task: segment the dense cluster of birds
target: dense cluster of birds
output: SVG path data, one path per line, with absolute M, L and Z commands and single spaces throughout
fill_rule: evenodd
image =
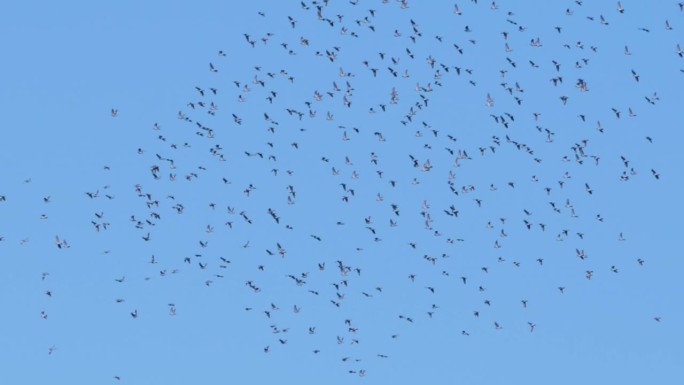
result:
M 602 14 L 587 14 L 581 0 L 558 6 L 557 25 L 549 30 L 529 30 L 514 10 L 491 2 L 472 0 L 453 5 L 393 0 L 331 2 L 323 0 L 294 2 L 289 14 L 258 13 L 238 44 L 220 49 L 207 63 L 211 81 L 195 86 L 182 109 L 149 125 L 145 145 L 133 150 L 145 165 L 148 179 L 131 181 L 129 186 L 94 185 L 79 198 L 92 212 L 87 236 L 66 229 L 54 236 L 54 252 L 78 254 L 84 237 L 95 237 L 101 245 L 113 228 L 126 229 L 127 243 L 145 257 L 136 256 L 139 271 L 122 271 L 105 280 L 116 289 L 138 279 L 150 285 L 180 274 L 192 277 L 181 285 L 197 284 L 221 294 L 237 281 L 251 302 L 230 307 L 268 335 L 257 348 L 270 355 L 281 353 L 295 340 L 304 345 L 308 336 L 323 335 L 309 346 L 312 355 L 339 355 L 344 371 L 361 378 L 372 371 L 375 360 L 390 359 L 403 333 L 417 333 L 436 318 L 453 317 L 454 338 L 476 338 L 477 333 L 534 332 L 546 326 L 526 316 L 540 295 L 566 295 L 580 284 L 609 279 L 624 270 L 639 271 L 647 267 L 647 256 L 633 255 L 620 245 L 630 240 L 617 219 L 602 215 L 596 195 L 629 189 L 636 179 L 647 186 L 667 178 L 649 158 L 622 154 L 603 137 L 617 138 L 639 109 L 657 109 L 661 97 L 649 85 L 648 70 L 629 64 L 639 52 L 625 44 L 621 63 L 603 53 L 616 47 L 601 46 L 601 32 L 586 41 L 576 39 L 577 28 L 632 29 L 642 32 L 644 38 L 672 39 L 672 51 L 659 53 L 668 63 L 684 56 L 675 34 L 684 4 L 673 4 L 672 15 L 657 25 L 642 26 L 621 3 Z M 610 59 L 630 106 L 609 105 L 612 100 L 590 94 L 612 91 L 590 66 Z M 111 297 L 111 306 L 131 322 L 160 314 L 137 305 L 133 294 Z M 61 293 L 50 285 L 51 271 L 38 275 L 45 298 L 35 312 L 50 323 L 50 300 Z M 436 25 L 411 13 L 414 7 L 429 7 L 451 16 L 450 26 Z M 627 139 L 637 146 L 657 146 L 658 137 L 644 125 Z M 250 68 L 251 76 L 235 79 L 232 68 L 250 62 L 250 55 L 270 58 Z M 61 203 L 45 191 L 39 221 L 50 221 L 51 208 Z M 166 306 L 164 317 L 183 317 L 183 302 L 160 298 Z M 480 47 L 491 42 L 478 33 L 486 29 L 497 33 L 500 50 Z M 368 341 L 367 320 L 389 325 Z M 514 302 L 523 318 L 496 309 L 502 301 Z M 114 105 L 107 118 L 115 126 L 127 112 Z M 256 29 L 262 23 L 287 27 L 287 34 Z M 320 310 L 339 320 L 330 325 L 317 322 Z M 0 194 L 0 205 L 10 206 L 18 197 Z M 4 242 L 41 242 L 49 240 L 0 238 Z M 541 271 L 553 285 L 533 283 Z M 67 353 L 48 343 L 46 354 Z M 529 249 L 529 244 L 544 245 L 541 254 Z M 102 171 L 104 178 L 116 169 L 108 164 Z M 482 16 L 486 23 L 468 18 L 476 12 Z M 486 54 L 487 68 L 476 67 L 482 58 Z M 657 323 L 661 315 L 648 314 Z M 509 292 L 522 293 L 511 300 Z

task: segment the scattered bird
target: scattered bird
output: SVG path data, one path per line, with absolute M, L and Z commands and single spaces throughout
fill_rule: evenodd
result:
M 178 111 L 166 116 L 177 128 L 156 119 L 148 137 L 118 126 L 129 117 L 108 121 L 132 145 L 125 169 L 115 177 L 117 163 L 98 163 L 99 176 L 79 171 L 74 181 L 58 174 L 62 195 L 49 182 L 37 188 L 30 177 L 11 192 L 11 178 L 3 183 L 0 210 L 8 208 L 5 228 L 28 232 L 1 236 L 61 267 L 58 272 L 41 274 L 40 302 L 34 312 L 48 323 L 61 316 L 52 310 L 65 294 L 51 284 L 75 279 L 73 265 L 87 267 L 89 278 L 103 273 L 94 266 L 113 266 L 118 270 L 101 281 L 117 290 L 105 303 L 124 318 L 127 310 L 138 328 L 146 322 L 183 322 L 190 311 L 170 303 L 158 313 L 153 304 L 161 294 L 191 293 L 195 284 L 203 293 L 198 301 L 208 304 L 228 294 L 244 308 L 245 334 L 264 329 L 264 342 L 246 349 L 288 357 L 302 347 L 320 356 L 337 355 L 347 373 L 364 377 L 392 345 L 401 333 L 420 333 L 461 310 L 464 302 L 452 301 L 454 295 L 475 298 L 480 307 L 467 322 L 494 322 L 481 331 L 456 316 L 446 322 L 477 340 L 476 330 L 501 336 L 526 330 L 525 325 L 501 303 L 521 301 L 516 311 L 535 311 L 536 303 L 495 290 L 495 279 L 525 279 L 527 295 L 541 290 L 534 275 L 522 276 L 529 265 L 555 285 L 574 275 L 598 282 L 619 268 L 598 252 L 634 253 L 593 228 L 627 222 L 641 224 L 625 210 L 618 219 L 597 214 L 602 197 L 628 195 L 635 183 L 669 183 L 660 177 L 658 128 L 644 118 L 665 113 L 657 91 L 645 95 L 639 89 L 659 86 L 642 58 L 665 62 L 673 47 L 657 48 L 663 31 L 640 27 L 642 41 L 614 42 L 605 36 L 629 36 L 625 20 L 639 17 L 617 2 L 614 24 L 602 15 L 586 17 L 598 28 L 586 42 L 572 38 L 583 1 L 559 9 L 563 22 L 552 17 L 545 30 L 523 25 L 514 4 L 489 3 L 498 42 L 490 48 L 482 23 L 470 18 L 481 5 L 474 0 L 448 12 L 464 35 L 448 33 L 451 26 L 420 16 L 406 0 L 378 2 L 376 9 L 360 9 L 361 0 L 335 3 L 326 0 L 284 5 L 281 14 L 239 15 L 250 31 L 239 36 L 240 44 L 211 52 L 212 58 L 200 66 L 202 84 L 190 88 Z M 402 320 L 391 333 L 361 319 L 349 319 L 364 303 L 382 325 L 391 318 Z M 626 82 L 619 90 L 606 88 L 606 78 L 585 68 L 601 61 Z M 636 257 L 639 268 L 621 267 L 604 286 L 657 265 Z M 41 231 L 58 227 L 74 244 L 55 234 L 56 251 Z M 355 345 L 375 344 L 370 359 L 352 354 Z M 45 212 L 21 218 L 19 199 Z M 460 262 L 473 250 L 481 251 L 482 264 L 470 265 Z M 654 179 L 639 182 L 638 167 L 649 168 Z M 477 55 L 485 55 L 495 71 L 477 65 Z M 559 272 L 556 254 L 571 257 Z M 376 21 L 389 15 L 393 5 L 392 27 Z M 132 311 L 116 307 L 127 300 L 137 306 Z M 679 59 L 684 57 L 680 44 L 670 40 Z M 88 192 L 74 192 L 73 184 L 88 185 Z M 93 259 L 91 247 L 109 248 Z M 644 98 L 649 104 L 641 110 L 633 102 Z M 488 55 L 489 48 L 505 51 L 505 55 Z M 331 316 L 324 319 L 310 315 L 322 311 Z M 658 70 L 671 77 L 671 65 Z M 325 41 L 328 30 L 339 38 Z M 548 249 L 534 249 L 552 239 Z M 293 33 L 276 33 L 278 25 Z M 665 18 L 665 32 L 674 29 Z M 60 224 L 65 215 L 74 223 Z M 530 334 L 537 324 L 527 321 Z M 385 334 L 367 339 L 369 332 Z M 627 241 L 620 231 L 616 240 Z M 90 230 L 81 233 L 80 222 Z M 554 286 L 564 295 L 565 286 Z

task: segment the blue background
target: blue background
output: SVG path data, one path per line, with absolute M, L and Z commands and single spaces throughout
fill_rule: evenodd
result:
M 0 383 L 21 384 L 123 382 L 131 384 L 218 384 L 293 381 L 306 384 L 387 383 L 681 383 L 682 353 L 679 224 L 681 213 L 681 110 L 684 61 L 677 53 L 684 17 L 677 3 L 624 1 L 624 14 L 617 11 L 615 2 L 495 2 L 460 2 L 461 15 L 455 15 L 453 2 L 412 0 L 404 10 L 397 1 L 332 1 L 321 11 L 334 25 L 318 19 L 312 2 L 284 1 L 226 2 L 205 0 L 192 2 L 76 1 L 58 3 L 39 1 L 7 2 L 0 17 L 3 52 L 1 83 L 0 201 L 0 307 L 3 319 L 0 334 Z M 579 78 L 587 82 L 587 93 L 575 87 Z M 393 87 L 398 92 L 398 104 L 389 103 Z M 71 247 L 56 248 L 55 235 Z M 211 101 L 218 106 L 214 116 L 207 113 Z M 336 261 L 352 270 L 342 276 Z M 279 215 L 279 224 L 267 213 L 269 207 Z M 445 214 L 453 204 L 459 217 Z M 299 287 L 288 275 L 307 281 Z M 304 112 L 302 120 L 285 109 Z M 339 49 L 333 62 L 325 54 Z M 149 171 L 158 165 L 159 180 Z M 191 121 L 178 120 L 179 110 Z

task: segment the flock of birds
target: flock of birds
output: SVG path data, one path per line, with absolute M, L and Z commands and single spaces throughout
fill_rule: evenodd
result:
M 148 175 L 115 194 L 111 185 L 99 185 L 79 195 L 95 212 L 87 221 L 99 244 L 115 227 L 135 236 L 126 243 L 146 254 L 137 271 L 123 271 L 107 279 L 107 285 L 123 286 L 138 278 L 150 285 L 176 275 L 191 275 L 193 283 L 220 293 L 237 280 L 250 302 L 230 307 L 266 333 L 258 349 L 269 355 L 284 353 L 292 342 L 323 334 L 310 348 L 312 355 L 335 355 L 337 345 L 348 349 L 338 355 L 346 372 L 362 378 L 372 371 L 375 360 L 390 359 L 403 333 L 417 333 L 436 318 L 453 316 L 459 339 L 506 330 L 534 333 L 544 326 L 534 319 L 507 322 L 507 311 L 497 311 L 510 280 L 527 292 L 514 300 L 522 314 L 534 307 L 539 290 L 562 296 L 575 289 L 577 276 L 589 284 L 625 270 L 638 271 L 648 265 L 647 256 L 607 257 L 631 236 L 620 228 L 608 235 L 590 232 L 616 219 L 604 216 L 594 200 L 604 187 L 612 192 L 628 189 L 635 179 L 653 185 L 666 178 L 649 159 L 634 160 L 603 143 L 642 108 L 657 108 L 661 98 L 639 69 L 628 64 L 639 53 L 624 45 L 625 72 L 620 79 L 625 95 L 635 93 L 632 106 L 582 104 L 586 95 L 605 91 L 603 79 L 587 69 L 615 47 L 599 46 L 600 34 L 584 42 L 567 32 L 573 23 L 599 26 L 607 31 L 631 23 L 630 10 L 619 2 L 611 14 L 586 14 L 582 0 L 558 7 L 558 25 L 548 31 L 528 30 L 515 11 L 495 3 L 472 0 L 454 5 L 430 4 L 439 14 L 449 11 L 452 25 L 440 26 L 411 14 L 416 2 L 394 0 L 298 1 L 287 16 L 260 12 L 254 18 L 287 27 L 289 35 L 261 30 L 244 32 L 240 44 L 221 50 L 206 64 L 212 80 L 195 86 L 185 105 L 170 119 L 151 124 L 149 143 L 135 150 Z M 662 25 L 635 26 L 646 40 L 660 28 L 663 38 L 675 38 L 684 4 L 674 4 L 670 18 L 661 20 Z M 111 298 L 111 306 L 130 321 L 159 316 L 123 296 Z M 470 67 L 482 61 L 480 50 L 483 29 L 498 31 L 500 50 L 486 59 L 490 68 Z M 38 276 L 46 297 L 35 313 L 50 323 L 50 302 L 60 289 L 50 287 L 51 271 Z M 78 236 L 67 231 L 54 235 L 54 248 L 60 253 L 79 253 Z M 389 310 L 368 316 L 390 326 L 370 339 L 361 309 L 370 312 L 376 307 Z M 250 61 L 253 52 L 271 59 L 252 67 L 250 77 L 234 78 L 231 67 Z M 658 136 L 644 127 L 637 136 L 638 146 L 657 146 Z M 50 221 L 50 207 L 61 204 L 45 191 L 40 221 Z M 165 298 L 167 317 L 183 317 L 183 303 Z M 661 53 L 668 60 L 684 57 L 680 44 L 673 40 L 672 51 Z M 553 287 L 533 284 L 538 270 L 554 279 Z M 545 244 L 556 256 L 526 251 L 530 243 Z M 487 121 L 450 115 L 468 100 L 467 113 Z M 127 112 L 116 107 L 110 113 L 114 127 Z M 487 8 L 486 25 L 468 17 Z M 18 197 L 0 194 L 0 205 L 11 205 Z M 57 345 L 47 344 L 47 355 L 62 353 Z M 312 317 L 314 307 L 329 315 Z M 373 44 L 374 39 L 392 41 L 391 45 Z M 506 169 L 507 164 L 524 164 L 524 168 Z M 114 166 L 104 165 L 103 174 L 114 172 Z M 332 316 L 334 324 L 317 323 Z M 661 315 L 648 314 L 657 323 Z M 118 255 L 116 248 L 103 253 Z

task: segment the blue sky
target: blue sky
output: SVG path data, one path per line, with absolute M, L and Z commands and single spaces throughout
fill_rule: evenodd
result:
M 312 2 L 262 0 L 244 3 L 203 0 L 196 2 L 14 2 L 6 5 L 0 19 L 5 52 L 0 99 L 2 119 L 0 206 L 0 305 L 5 315 L 0 340 L 0 384 L 74 383 L 187 384 L 263 383 L 293 379 L 301 383 L 511 383 L 643 382 L 674 383 L 682 378 L 680 272 L 678 217 L 681 213 L 680 124 L 684 61 L 677 52 L 684 16 L 676 2 L 622 1 L 622 14 L 614 1 L 574 2 L 459 1 L 456 15 L 453 2 L 385 1 L 321 1 L 321 21 Z

